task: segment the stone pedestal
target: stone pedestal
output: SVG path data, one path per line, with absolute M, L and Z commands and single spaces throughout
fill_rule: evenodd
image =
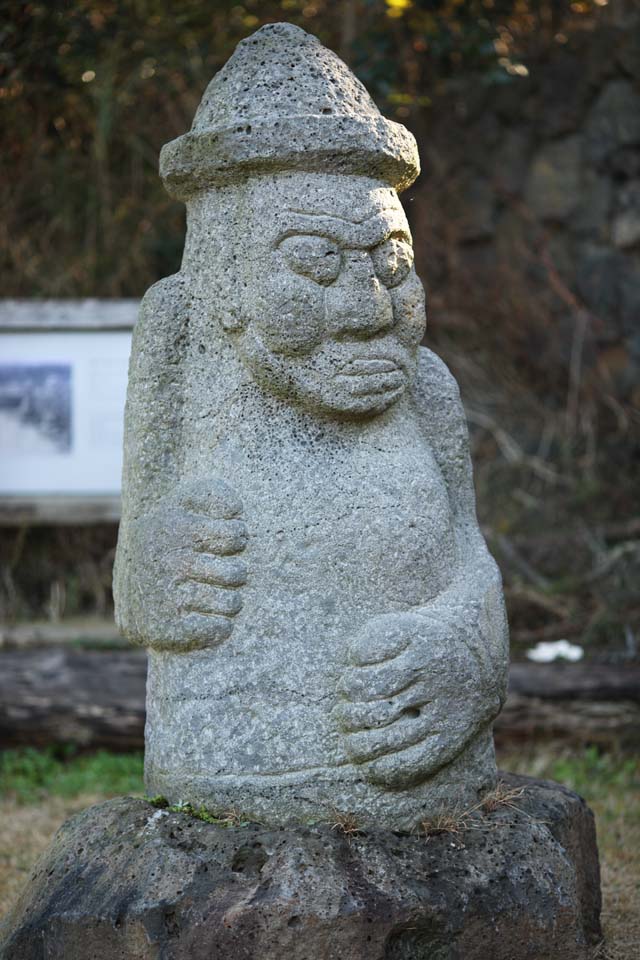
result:
M 21 898 L 2 928 L 2 960 L 283 960 L 526 960 L 586 960 L 599 937 L 599 875 L 593 816 L 580 797 L 556 784 L 505 775 L 506 789 L 523 788 L 521 797 L 498 796 L 494 802 L 413 834 L 385 831 L 353 832 L 358 826 L 336 813 L 336 823 L 273 828 L 233 821 L 229 826 L 208 823 L 187 814 L 157 808 L 140 799 L 122 798 L 91 807 L 65 824 L 36 868 Z

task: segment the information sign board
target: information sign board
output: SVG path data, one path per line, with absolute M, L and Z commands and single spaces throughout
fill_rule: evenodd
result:
M 11 523 L 28 521 L 79 522 L 118 518 L 122 451 L 124 407 L 132 328 L 137 314 L 138 301 L 63 301 L 59 302 L 0 301 L 0 523 Z

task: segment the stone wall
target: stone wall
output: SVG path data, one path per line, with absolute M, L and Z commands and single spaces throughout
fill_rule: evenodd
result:
M 608 377 L 618 399 L 640 400 L 636 385 L 640 367 L 640 13 L 621 23 L 601 23 L 595 30 L 575 32 L 556 41 L 551 48 L 525 59 L 528 76 L 505 75 L 505 83 L 496 86 L 469 77 L 459 89 L 436 99 L 424 119 L 424 132 L 417 131 L 422 147 L 424 173 L 416 192 L 413 219 L 427 261 L 422 266 L 432 292 L 432 318 L 438 327 L 456 326 L 456 314 L 485 303 L 488 297 L 500 298 L 516 277 L 522 294 L 508 290 L 510 305 L 499 324 L 519 321 L 527 327 L 526 310 L 536 312 L 522 346 L 523 352 L 542 351 L 541 363 L 552 343 L 556 355 L 547 359 L 565 370 L 576 350 L 576 332 L 579 328 L 581 368 Z

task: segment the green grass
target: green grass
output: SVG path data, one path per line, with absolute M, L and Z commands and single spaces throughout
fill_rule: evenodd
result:
M 640 818 L 640 758 L 623 754 L 601 752 L 596 746 L 588 746 L 580 750 L 549 746 L 544 750 L 538 746 L 516 753 L 508 752 L 498 757 L 502 769 L 558 781 L 581 795 L 590 803 L 609 804 L 626 799 L 627 812 Z
M 591 746 L 586 748 L 582 755 L 565 755 L 551 763 L 551 778 L 564 784 L 585 797 L 594 799 L 615 790 L 631 794 L 640 790 L 640 760 L 632 757 L 621 757 L 599 752 L 597 747 Z
M 37 802 L 48 796 L 73 797 L 82 794 L 100 793 L 106 795 L 130 794 L 143 792 L 143 757 L 141 753 L 117 754 L 101 751 L 89 754 L 76 754 L 72 748 L 39 750 L 32 748 L 4 750 L 0 754 L 0 798 L 11 797 L 21 804 Z

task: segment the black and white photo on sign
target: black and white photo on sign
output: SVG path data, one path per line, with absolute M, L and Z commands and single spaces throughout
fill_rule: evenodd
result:
M 43 362 L 37 363 L 16 362 L 0 364 L 0 447 L 5 453 L 26 454 L 69 454 L 72 449 L 73 436 L 72 423 L 72 368 L 70 364 Z

